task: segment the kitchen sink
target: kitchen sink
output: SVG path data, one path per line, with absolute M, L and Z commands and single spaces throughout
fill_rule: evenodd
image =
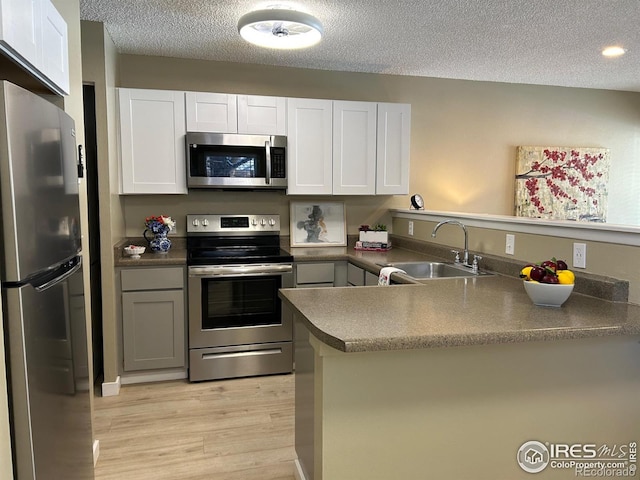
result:
M 424 261 L 419 262 L 400 262 L 381 264 L 378 265 L 385 267 L 395 267 L 404 270 L 407 276 L 411 277 L 417 280 L 421 280 L 437 278 L 473 277 L 493 275 L 490 273 L 482 271 L 475 273 L 469 268 L 447 263 Z

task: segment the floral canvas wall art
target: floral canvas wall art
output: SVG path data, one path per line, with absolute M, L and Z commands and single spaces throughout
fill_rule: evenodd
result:
M 606 222 L 610 153 L 608 149 L 583 147 L 551 147 L 521 146 L 517 149 L 517 154 L 515 206 L 516 216 L 594 222 Z

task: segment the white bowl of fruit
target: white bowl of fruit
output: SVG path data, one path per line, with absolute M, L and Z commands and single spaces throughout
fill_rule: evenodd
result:
M 133 245 L 129 245 L 124 248 L 126 254 L 130 256 L 133 259 L 139 259 L 141 258 L 141 254 L 145 252 L 146 247 L 142 246 Z
M 530 264 L 524 267 L 520 273 L 520 277 L 524 280 L 523 284 L 526 292 L 535 305 L 542 306 L 560 307 L 569 297 L 572 292 L 574 287 L 575 277 L 572 271 L 568 269 L 567 262 L 553 258 L 550 260 L 544 261 L 537 264 Z

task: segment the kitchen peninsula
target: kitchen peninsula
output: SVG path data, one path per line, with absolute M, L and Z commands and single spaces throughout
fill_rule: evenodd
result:
M 286 289 L 280 294 L 296 321 L 296 447 L 300 477 L 310 479 L 467 479 L 530 478 L 517 462 L 518 449 L 526 442 L 620 444 L 637 441 L 640 430 L 640 306 L 616 303 L 574 293 L 561 309 L 533 306 L 518 279 L 498 276 L 470 279 L 438 279 L 418 285 L 321 289 Z M 547 467 L 543 478 L 566 478 L 574 473 Z

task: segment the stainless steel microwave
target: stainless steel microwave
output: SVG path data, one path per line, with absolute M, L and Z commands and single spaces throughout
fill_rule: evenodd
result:
M 281 136 L 228 134 L 188 132 L 186 136 L 187 150 L 187 184 L 189 188 L 240 189 L 286 189 L 287 185 L 286 155 L 287 137 Z

